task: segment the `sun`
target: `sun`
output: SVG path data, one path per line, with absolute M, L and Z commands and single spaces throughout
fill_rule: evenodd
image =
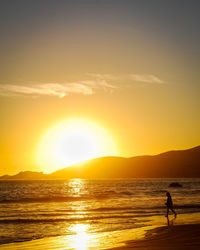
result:
M 87 160 L 94 158 L 105 156 L 117 155 L 117 151 L 115 142 L 113 138 L 109 132 L 104 128 L 96 123 L 92 121 L 84 119 L 73 118 L 61 122 L 57 124 L 45 132 L 41 139 L 38 147 L 36 153 L 36 164 L 40 166 L 44 172 L 48 173 L 54 171 L 63 167 L 65 167 Z

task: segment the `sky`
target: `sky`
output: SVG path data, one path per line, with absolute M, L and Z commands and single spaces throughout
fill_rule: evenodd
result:
M 98 1 L 76 0 L 50 0 L 20 1 L 0 0 L 0 6 L 0 113 L 1 117 L 0 132 L 0 174 L 13 174 L 24 170 L 43 171 L 45 166 L 36 161 L 38 148 L 45 133 L 58 124 L 73 118 L 83 121 L 87 120 L 97 124 L 108 133 L 115 143 L 117 150 L 98 151 L 99 155 L 114 155 L 128 157 L 139 155 L 156 154 L 169 150 L 190 148 L 200 144 L 200 100 L 199 96 L 200 90 L 199 76 L 200 60 L 200 40 L 199 23 L 200 1 L 196 0 L 187 1 L 183 0 L 105 0 Z M 102 143 L 102 148 L 106 149 L 107 140 Z

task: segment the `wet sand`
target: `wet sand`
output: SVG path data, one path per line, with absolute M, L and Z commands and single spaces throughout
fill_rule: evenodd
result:
M 125 244 L 125 245 L 117 248 L 113 248 L 113 250 L 121 249 L 125 249 L 156 250 L 195 250 L 200 249 L 200 224 L 195 224 L 193 225 L 183 225 L 167 226 L 158 228 L 148 231 L 144 239 L 140 240 L 130 241 Z

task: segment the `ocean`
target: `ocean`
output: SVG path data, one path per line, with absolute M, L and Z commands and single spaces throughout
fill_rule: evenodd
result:
M 48 237 L 65 236 L 70 241 L 75 236 L 81 234 L 84 239 L 86 239 L 86 235 L 99 237 L 114 232 L 124 232 L 131 229 L 143 227 L 146 221 L 155 216 L 160 216 L 164 217 L 166 213 L 166 191 L 170 192 L 173 200 L 175 209 L 178 214 L 188 214 L 200 212 L 200 179 L 112 179 L 98 180 L 71 179 L 67 180 L 49 180 L 27 181 L 0 181 L 0 244 L 19 242 Z M 179 182 L 183 187 L 172 187 L 168 186 L 173 182 Z

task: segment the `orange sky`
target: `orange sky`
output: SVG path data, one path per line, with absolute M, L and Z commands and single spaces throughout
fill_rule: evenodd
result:
M 199 63 L 198 21 L 199 16 L 194 3 L 179 9 L 180 1 L 175 1 L 173 7 L 166 1 L 164 8 L 156 1 L 145 5 L 136 1 L 101 1 L 97 3 L 89 1 L 61 1 L 57 3 L 49 1 L 47 6 L 44 1 L 28 4 L 23 1 L 19 3 L 4 3 L 1 9 L 3 21 L 0 26 L 2 37 L 0 50 L 1 54 L 0 103 L 1 124 L 0 137 L 1 141 L 0 148 L 0 174 L 13 174 L 23 170 L 37 170 L 44 171 L 43 167 L 36 164 L 35 156 L 42 137 L 48 130 L 57 124 L 73 117 L 86 119 L 98 124 L 108 132 L 117 145 L 117 154 L 124 157 L 146 154 L 154 154 L 173 149 L 183 149 L 199 145 L 200 139 Z

